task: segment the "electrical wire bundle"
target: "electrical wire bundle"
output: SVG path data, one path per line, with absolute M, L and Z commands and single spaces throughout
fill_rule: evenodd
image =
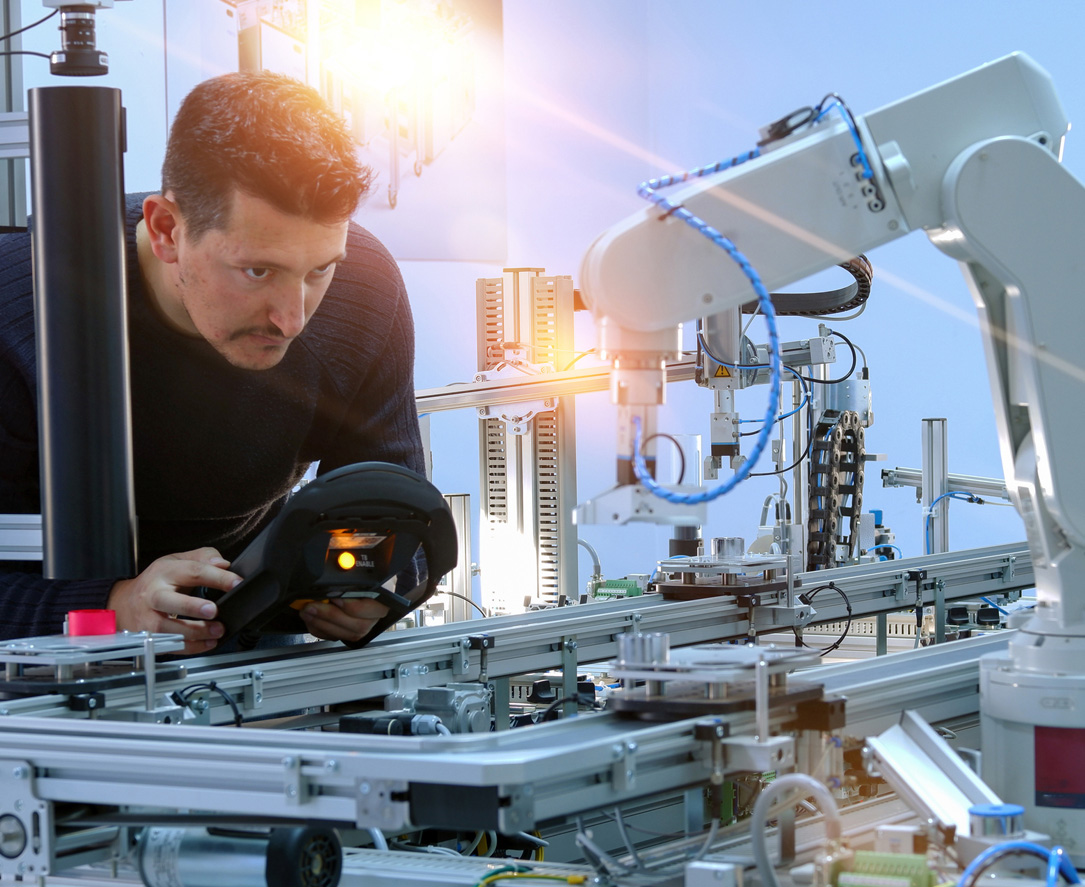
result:
M 785 365 L 781 368 L 791 374 L 800 385 L 803 397 L 799 405 L 787 413 L 777 415 L 772 424 L 780 422 L 796 414 L 802 409 L 807 409 L 807 443 L 802 453 L 788 466 L 771 471 L 759 472 L 750 472 L 750 477 L 763 477 L 780 475 L 792 470 L 802 463 L 809 455 L 813 442 L 812 417 L 810 413 L 811 384 L 830 385 L 842 384 L 850 378 L 857 368 L 861 351 L 847 336 L 835 329 L 828 329 L 827 334 L 838 338 L 848 346 L 851 354 L 851 362 L 847 372 L 835 379 L 818 379 L 811 376 L 806 376 L 793 368 Z M 770 368 L 768 364 L 738 364 L 724 361 L 713 353 L 704 338 L 702 331 L 698 330 L 698 343 L 703 352 L 714 362 L 730 369 L 754 371 Z M 741 432 L 739 436 L 749 436 L 760 433 L 764 429 L 764 425 L 755 432 Z M 765 420 L 739 420 L 740 423 L 761 421 Z M 863 361 L 863 372 L 867 370 L 865 355 Z M 751 454 L 751 461 L 755 458 Z
M 799 600 L 808 606 L 812 606 L 813 599 L 823 590 L 831 590 L 837 593 L 844 602 L 847 613 L 845 626 L 837 639 L 826 647 L 819 650 L 818 655 L 822 657 L 839 648 L 847 637 L 852 623 L 853 611 L 850 600 L 842 589 L 836 586 L 833 582 L 829 582 L 799 596 Z M 810 647 L 802 638 L 797 629 L 793 629 L 797 638 L 803 647 Z
M 203 683 L 198 683 L 187 686 L 173 693 L 171 697 L 177 704 L 191 709 L 196 694 L 202 691 L 209 691 L 218 694 L 229 706 L 233 714 L 234 726 L 241 727 L 243 722 L 243 717 L 237 702 L 232 695 L 213 680 Z

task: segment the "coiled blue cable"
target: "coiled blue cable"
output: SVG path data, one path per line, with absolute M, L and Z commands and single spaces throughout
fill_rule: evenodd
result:
M 729 480 L 713 489 L 690 494 L 673 492 L 658 484 L 648 471 L 641 451 L 642 429 L 639 417 L 633 417 L 634 429 L 633 462 L 635 475 L 640 483 L 656 496 L 677 504 L 699 504 L 713 500 L 731 491 L 739 483 L 747 478 L 769 442 L 778 411 L 781 373 L 776 317 L 769 292 L 747 258 L 728 238 L 684 207 L 671 201 L 657 193 L 657 189 L 677 184 L 727 169 L 758 157 L 761 153 L 756 149 L 743 155 L 682 173 L 649 180 L 638 186 L 638 194 L 665 210 L 667 214 L 680 219 L 721 248 L 738 265 L 753 287 L 768 330 L 768 354 L 770 371 L 768 407 L 761 428 L 749 457 Z

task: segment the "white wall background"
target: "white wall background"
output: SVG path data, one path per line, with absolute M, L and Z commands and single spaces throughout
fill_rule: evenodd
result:
M 1052 75 L 1071 121 L 1085 111 L 1085 64 L 1081 61 L 1080 38 L 1085 31 L 1085 5 L 1071 0 L 1027 8 L 1017 0 L 913 0 L 906 4 L 779 0 L 754 5 L 722 0 L 505 0 L 504 11 L 508 220 L 508 265 L 542 266 L 552 273 L 576 275 L 580 254 L 599 231 L 640 207 L 634 187 L 645 178 L 714 161 L 753 147 L 758 127 L 835 90 L 858 115 L 1014 50 L 1029 52 Z M 840 328 L 867 352 L 877 421 L 866 437 L 868 450 L 887 454 L 885 465 L 920 466 L 920 419 L 933 415 L 949 419 L 950 470 L 967 474 L 1001 476 L 989 388 L 971 302 L 957 267 L 917 233 L 873 252 L 875 292 L 863 317 Z M 104 82 L 123 87 L 129 115 L 128 187 L 154 189 L 166 131 L 165 28 L 178 35 L 190 0 L 131 0 L 99 14 L 99 44 L 111 54 L 112 72 Z M 470 378 L 475 371 L 474 280 L 500 274 L 499 264 L 411 261 L 402 266 L 412 296 L 418 329 L 417 386 L 422 389 Z M 578 400 L 579 498 L 596 494 L 614 481 L 613 413 L 604 394 Z M 468 412 L 434 416 L 435 482 L 446 492 L 478 493 L 476 421 Z M 599 549 L 607 577 L 650 571 L 666 551 L 667 529 L 582 527 L 581 536 Z M 1012 509 L 953 504 L 950 543 L 960 548 L 1021 539 L 1024 531 Z M 871 470 L 863 505 L 882 509 L 906 555 L 922 552 L 922 517 L 910 490 L 883 490 Z M 705 536 L 753 535 L 762 499 L 777 486 L 761 478 L 712 505 Z M 711 396 L 690 386 L 672 386 L 659 428 L 670 433 L 706 433 Z M 1080 178 L 1085 177 L 1085 143 L 1070 133 L 1064 163 Z M 53 23 L 24 38 L 24 48 L 46 52 L 58 46 Z M 763 414 L 764 390 L 754 389 L 739 395 L 739 408 L 752 419 Z M 28 86 L 48 81 L 44 60 L 24 62 Z M 582 315 L 577 322 L 578 348 L 594 346 L 591 319 Z M 783 338 L 812 335 L 813 322 L 784 321 Z M 21 0 L 24 23 L 42 15 L 39 0 Z M 591 571 L 584 554 L 580 580 Z

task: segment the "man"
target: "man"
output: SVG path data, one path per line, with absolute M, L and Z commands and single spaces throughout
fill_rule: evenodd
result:
M 134 461 L 140 572 L 134 577 L 43 580 L 39 565 L 0 563 L 0 638 L 58 633 L 67 610 L 107 607 L 116 611 L 118 629 L 177 632 L 184 635 L 188 654 L 214 649 L 223 631 L 213 603 L 189 594 L 194 586 L 228 590 L 240 581 L 228 564 L 273 516 L 313 461 L 324 471 L 354 462 L 378 459 L 424 472 L 413 390 L 413 322 L 398 267 L 374 236 L 348 221 L 371 183 L 344 125 L 307 86 L 279 74 L 228 74 L 199 85 L 184 101 L 171 130 L 162 176 L 162 193 L 127 199 L 129 318 Z M 40 511 L 35 366 L 29 235 L 0 238 L 0 513 L 35 513 Z M 318 637 L 351 641 L 362 639 L 387 609 L 371 600 L 312 603 L 300 613 L 309 631 Z

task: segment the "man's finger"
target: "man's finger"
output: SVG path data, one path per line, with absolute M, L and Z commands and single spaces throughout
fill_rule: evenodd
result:
M 214 602 L 198 597 L 167 588 L 160 588 L 152 595 L 151 607 L 160 613 L 172 616 L 182 616 L 192 620 L 206 620 L 213 619 L 217 614 L 217 607 Z
M 203 586 L 228 591 L 241 582 L 241 577 L 225 569 L 211 564 L 193 560 L 177 560 L 165 564 L 160 578 L 169 584 L 178 587 L 196 587 Z
M 338 608 L 352 618 L 371 619 L 379 619 L 388 614 L 388 607 L 375 599 L 369 598 L 334 598 L 327 602 Z
M 336 608 L 326 604 L 312 604 L 306 606 L 301 615 L 309 633 L 321 638 L 335 640 L 356 641 L 366 636 L 376 624 L 377 619 L 356 619 L 348 617 Z
M 184 654 L 202 653 L 213 649 L 218 643 L 225 631 L 221 623 L 187 620 L 163 615 L 153 630 L 157 632 L 181 635 L 185 640 Z

